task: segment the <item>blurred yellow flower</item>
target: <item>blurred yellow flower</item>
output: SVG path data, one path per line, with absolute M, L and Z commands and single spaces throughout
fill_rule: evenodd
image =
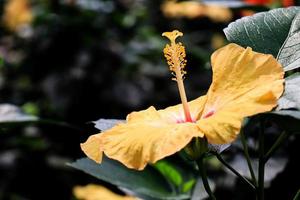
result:
M 136 198 L 128 196 L 124 196 L 116 194 L 104 187 L 100 185 L 90 184 L 86 186 L 78 186 L 74 187 L 73 192 L 74 196 L 78 199 L 81 200 L 138 200 L 138 198 Z
M 86 142 L 80 145 L 82 149 L 88 157 L 101 163 L 103 151 L 110 158 L 120 161 L 129 168 L 141 170 L 145 167 L 147 163 L 153 163 L 165 157 L 173 154 L 184 148 L 194 137 L 206 137 L 209 143 L 216 144 L 223 144 L 232 142 L 237 136 L 241 128 L 242 122 L 245 117 L 268 111 L 269 111 L 277 105 L 277 101 L 283 92 L 284 72 L 281 65 L 270 55 L 255 52 L 250 48 L 246 48 L 241 47 L 236 44 L 230 44 L 214 52 L 211 57 L 213 73 L 212 83 L 206 95 L 200 97 L 187 103 L 183 83 L 186 62 L 184 46 L 180 43 L 176 43 L 175 39 L 183 34 L 178 31 L 164 33 L 163 35 L 169 38 L 171 42 L 164 48 L 164 53 L 175 80 L 178 84 L 182 104 L 174 106 L 161 110 L 157 110 L 152 106 L 145 110 L 131 113 L 127 116 L 126 123 L 121 123 L 108 130 L 101 133 L 90 136 Z
M 16 31 L 20 26 L 24 25 L 29 24 L 32 22 L 33 18 L 33 16 L 28 0 L 8 0 L 8 1 L 5 6 L 4 10 L 3 21 L 5 25 L 8 29 L 12 31 Z
M 226 41 L 225 36 L 222 35 L 218 33 L 216 33 L 212 36 L 211 45 L 213 49 L 218 49 L 226 45 Z
M 175 0 L 167 0 L 162 4 L 161 8 L 163 13 L 166 17 L 174 18 L 178 18 L 185 17 L 192 19 L 194 18 L 207 17 L 216 22 L 229 22 L 233 17 L 233 15 L 230 9 L 223 6 L 217 5 L 206 5 L 196 1 L 188 1 L 178 2 Z

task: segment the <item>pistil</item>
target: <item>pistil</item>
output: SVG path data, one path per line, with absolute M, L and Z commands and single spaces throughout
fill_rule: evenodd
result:
M 191 122 L 194 120 L 192 120 L 189 108 L 185 90 L 183 81 L 184 79 L 184 74 L 185 76 L 186 72 L 184 69 L 186 65 L 186 61 L 185 59 L 186 55 L 184 46 L 180 43 L 176 43 L 176 38 L 183 35 L 184 34 L 176 30 L 175 30 L 171 32 L 165 32 L 161 35 L 167 37 L 171 42 L 171 44 L 167 44 L 165 48 L 164 49 L 164 54 L 168 64 L 173 76 L 175 76 L 171 79 L 177 82 L 177 83 L 180 96 L 183 107 L 186 122 Z

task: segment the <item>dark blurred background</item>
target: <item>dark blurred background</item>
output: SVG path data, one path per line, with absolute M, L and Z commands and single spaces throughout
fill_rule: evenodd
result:
M 226 44 L 225 36 L 222 31 L 230 22 L 243 16 L 252 14 L 259 10 L 266 10 L 273 7 L 295 5 L 294 1 L 253 0 L 246 2 L 239 1 L 237 6 L 232 7 L 228 2 L 220 2 L 224 7 L 198 2 L 197 6 L 180 7 L 175 1 L 144 0 L 0 0 L 1 19 L 0 38 L 0 121 L 5 118 L 7 106 L 17 105 L 25 114 L 37 116 L 42 119 L 52 120 L 52 123 L 29 123 L 0 128 L 0 200 L 25 200 L 72 199 L 72 188 L 76 185 L 98 182 L 91 177 L 68 167 L 66 163 L 84 156 L 79 147 L 80 142 L 85 141 L 90 134 L 98 133 L 90 122 L 102 118 L 112 118 L 123 119 L 130 111 L 144 109 L 153 104 L 157 109 L 180 103 L 176 85 L 171 79 L 171 75 L 165 62 L 162 51 L 167 40 L 161 37 L 161 33 L 175 29 L 185 32 L 181 40 L 186 46 L 188 64 L 185 84 L 188 98 L 193 99 L 205 93 L 210 84 L 211 72 L 209 63 L 210 55 L 214 50 Z M 298 183 L 284 184 L 285 180 L 296 176 L 290 175 L 300 165 L 296 165 L 296 140 L 286 149 L 290 157 L 286 168 L 272 183 L 266 193 L 280 199 L 291 199 Z M 224 188 L 220 185 L 216 193 L 225 197 L 220 199 L 241 199 L 241 194 L 235 192 L 236 187 Z M 259 5 L 254 9 L 246 8 L 248 2 Z

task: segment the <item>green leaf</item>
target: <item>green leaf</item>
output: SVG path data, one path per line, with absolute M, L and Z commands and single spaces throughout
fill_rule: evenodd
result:
M 34 116 L 23 113 L 20 108 L 14 105 L 10 104 L 0 104 L 0 127 L 5 127 L 12 126 L 20 124 L 29 123 L 38 121 L 38 118 Z
M 278 102 L 278 106 L 276 110 L 272 112 L 265 114 L 270 117 L 276 122 L 285 130 L 289 131 L 290 132 L 299 133 L 300 129 L 299 122 L 300 124 L 300 86 L 300 73 L 296 73 L 286 78 L 285 85 L 285 89 L 284 93 Z M 294 110 L 286 110 L 288 109 L 296 109 Z
M 188 194 L 192 194 L 192 190 L 196 184 L 196 182 L 200 180 L 201 182 L 201 179 L 198 174 L 198 173 L 195 169 L 185 166 L 184 166 L 182 162 L 177 162 L 165 160 L 162 160 L 157 163 L 154 166 L 157 170 L 169 180 L 171 184 L 177 186 L 176 191 L 180 191 L 180 192 Z
M 279 99 L 278 104 L 277 110 L 288 109 L 299 109 L 300 111 L 300 73 L 296 73 L 286 78 L 285 83 L 285 90 L 281 98 Z
M 286 157 L 273 157 L 268 160 L 268 161 L 265 166 L 265 170 L 264 179 L 265 184 L 269 184 L 276 176 L 284 170 L 287 164 L 288 160 Z M 251 179 L 251 174 L 250 174 L 247 162 L 242 154 L 236 154 L 233 159 L 229 162 L 230 165 L 243 176 L 247 178 Z M 257 159 L 250 158 L 253 167 L 253 169 L 258 169 L 259 164 Z M 258 171 L 254 170 L 255 176 L 258 177 Z M 228 170 L 229 171 L 227 172 L 232 174 L 232 172 Z
M 110 159 L 104 158 L 102 164 L 98 164 L 91 160 L 87 158 L 82 158 L 73 163 L 69 165 L 95 177 L 99 179 L 110 183 L 122 188 L 135 192 L 136 196 L 139 196 L 145 198 L 145 196 L 151 197 L 151 199 L 160 199 L 173 200 L 188 199 L 190 195 L 184 194 L 177 194 L 169 185 L 165 178 L 156 170 L 151 167 L 147 167 L 142 171 L 138 171 L 127 168 L 118 162 Z
M 289 33 L 292 22 L 296 15 L 300 11 L 300 7 L 291 7 L 287 8 L 282 8 L 271 10 L 272 11 L 258 13 L 252 16 L 242 18 L 234 22 L 230 23 L 228 27 L 224 29 L 224 33 L 229 41 L 236 43 L 244 47 L 252 47 L 254 51 L 260 52 L 262 53 L 271 54 L 276 57 L 281 47 L 285 41 Z
M 39 115 L 40 112 L 38 107 L 35 103 L 29 102 L 25 103 L 22 107 L 22 109 L 26 114 L 33 115 L 37 115 L 35 116 Z
M 273 119 L 273 121 L 277 122 L 278 125 L 285 130 L 291 132 L 296 133 L 300 133 L 300 125 L 299 127 L 300 121 L 300 111 L 294 110 L 278 110 L 280 111 L 275 111 L 263 114 L 269 118 Z
M 43 119 L 36 117 L 36 116 L 24 113 L 20 108 L 14 105 L 10 104 L 0 104 L 0 128 L 8 128 L 17 126 L 21 126 L 31 124 L 45 124 L 55 126 L 59 126 L 72 129 L 74 130 L 81 131 L 81 130 L 74 126 L 67 123 L 55 120 L 47 119 Z
M 2 57 L 0 57 L 0 68 L 2 68 L 4 64 L 4 61 Z
M 185 193 L 191 190 L 194 186 L 196 182 L 196 180 L 194 179 L 192 179 L 188 181 L 183 184 L 182 191 L 183 192 Z
M 300 14 L 297 14 L 293 21 L 288 35 L 277 56 L 278 60 L 284 67 L 285 71 L 287 71 L 295 69 L 300 67 Z
M 300 189 L 299 189 L 296 194 L 294 198 L 292 199 L 295 200 L 300 200 Z
M 169 162 L 164 160 L 160 160 L 162 161 L 159 161 L 153 165 L 154 167 L 155 168 L 172 183 L 178 187 L 180 187 L 183 181 L 183 179 L 180 173 L 176 168 L 176 167 Z

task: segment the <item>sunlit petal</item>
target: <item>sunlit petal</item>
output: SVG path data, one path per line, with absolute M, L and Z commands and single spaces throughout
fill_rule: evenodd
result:
M 101 163 L 102 159 L 102 155 L 101 140 L 101 134 L 97 134 L 90 136 L 86 142 L 80 145 L 83 152 L 91 159 L 99 163 Z
M 284 73 L 281 65 L 272 56 L 255 52 L 250 48 L 245 49 L 235 44 L 230 44 L 218 50 L 212 55 L 213 81 L 207 94 L 207 101 L 203 112 L 202 119 L 209 111 L 214 113 L 206 119 L 199 120 L 198 123 L 200 128 L 204 133 L 210 143 L 215 143 L 219 144 L 231 142 L 239 132 L 243 118 L 249 116 L 259 113 L 269 111 L 277 105 L 277 101 L 283 91 L 283 80 Z
M 173 154 L 185 147 L 193 137 L 203 137 L 203 134 L 199 130 L 198 126 L 194 123 L 171 123 L 165 120 L 160 115 L 160 111 L 156 111 L 154 107 L 150 107 L 149 109 L 139 112 L 132 112 L 127 118 L 127 123 L 117 125 L 111 129 L 100 134 L 92 135 L 82 146 L 82 148 L 87 155 L 92 159 L 99 162 L 103 152 L 110 158 L 118 160 L 128 167 L 141 170 L 145 167 L 147 163 L 155 163 L 156 161 Z
M 153 163 L 165 157 L 176 153 L 187 145 L 193 137 L 204 137 L 195 123 L 186 123 L 174 124 L 166 123 L 162 121 L 150 121 L 141 123 L 130 123 L 118 125 L 110 130 L 103 133 L 102 137 L 103 151 L 110 158 L 118 160 L 128 167 L 141 170 L 145 167 L 147 163 Z

